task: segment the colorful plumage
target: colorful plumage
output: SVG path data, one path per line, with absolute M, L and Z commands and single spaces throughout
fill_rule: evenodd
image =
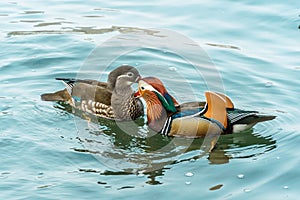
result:
M 273 119 L 275 118 L 275 116 L 263 115 L 255 111 L 245 111 L 235 108 L 230 98 L 223 94 L 212 92 L 205 92 L 206 102 L 193 102 L 185 103 L 180 105 L 176 100 L 176 99 L 169 94 L 163 84 L 158 78 L 152 77 L 147 77 L 140 80 L 138 90 L 134 95 L 138 97 L 143 97 L 146 103 L 147 111 L 147 118 L 149 127 L 155 131 L 165 135 L 174 136 L 201 137 L 210 134 L 224 134 L 242 131 L 253 127 L 256 123 Z
M 63 101 L 78 109 L 101 117 L 119 120 L 129 120 L 137 118 L 144 115 L 142 102 L 134 97 L 134 93 L 131 87 L 131 85 L 140 79 L 140 74 L 134 67 L 127 65 L 122 65 L 114 70 L 109 74 L 107 82 L 101 82 L 93 80 L 85 80 L 62 78 L 57 78 L 57 80 L 61 80 L 66 85 L 66 89 L 58 91 L 54 93 L 42 94 L 41 96 L 42 100 L 49 101 Z

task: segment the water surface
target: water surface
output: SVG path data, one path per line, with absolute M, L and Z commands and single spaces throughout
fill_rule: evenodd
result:
M 238 2 L 223 0 L 215 2 L 207 1 L 192 1 L 188 2 L 174 1 L 154 1 L 148 3 L 137 1 L 116 1 L 112 2 L 84 1 L 55 1 L 47 2 L 30 0 L 25 2 L 19 1 L 9 1 L 0 3 L 0 41 L 2 49 L 0 71 L 0 148 L 1 152 L 0 181 L 0 199 L 132 199 L 133 195 L 147 199 L 164 199 L 168 198 L 183 199 L 298 199 L 300 176 L 298 155 L 299 149 L 299 75 L 300 71 L 299 27 L 300 23 L 299 10 L 300 4 L 295 1 L 277 1 L 267 2 L 251 1 Z M 73 114 L 66 106 L 40 100 L 40 94 L 62 89 L 64 84 L 55 81 L 55 77 L 76 77 L 85 64 L 87 59 L 99 45 L 116 35 L 138 33 L 152 36 L 152 28 L 168 29 L 184 35 L 200 45 L 211 59 L 220 74 L 224 90 L 233 100 L 237 107 L 277 115 L 275 120 L 259 124 L 252 130 L 237 134 L 221 136 L 214 152 L 200 156 L 203 139 L 194 140 L 166 138 L 156 134 L 147 138 L 148 130 L 143 119 L 136 121 L 135 127 L 124 123 L 118 126 L 114 122 L 100 119 L 97 123 L 89 123 L 82 113 Z M 181 101 L 203 98 L 202 92 L 206 89 L 205 78 L 194 74 L 190 63 L 186 63 L 183 59 L 162 49 L 145 49 L 120 57 L 111 64 L 111 68 L 124 63 L 145 68 L 141 73 L 145 76 L 155 74 L 164 79 L 168 87 Z M 173 78 L 182 73 L 189 77 L 188 82 Z M 192 86 L 193 93 L 182 94 L 187 83 Z M 165 65 L 165 70 L 162 74 L 151 65 L 161 68 Z M 131 135 L 126 134 L 129 128 Z

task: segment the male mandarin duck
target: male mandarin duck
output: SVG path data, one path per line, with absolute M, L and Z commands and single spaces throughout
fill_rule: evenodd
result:
M 173 136 L 200 137 L 210 134 L 224 134 L 242 131 L 253 127 L 256 123 L 274 119 L 276 116 L 262 115 L 255 111 L 246 111 L 234 108 L 234 106 L 230 98 L 223 94 L 212 92 L 205 92 L 206 102 L 195 102 L 180 104 L 176 101 L 176 99 L 169 94 L 163 84 L 158 78 L 152 77 L 146 77 L 139 80 L 138 90 L 135 94 L 136 97 L 141 97 L 145 100 L 147 109 L 147 118 L 149 127 L 153 130 L 164 135 Z
M 54 93 L 42 94 L 41 96 L 42 100 L 49 101 L 63 101 L 78 109 L 95 115 L 100 117 L 118 120 L 129 120 L 137 118 L 144 115 L 144 109 L 141 100 L 134 97 L 134 92 L 131 87 L 132 84 L 137 82 L 141 78 L 139 73 L 136 68 L 128 65 L 123 65 L 110 72 L 109 74 L 107 82 L 101 82 L 93 80 L 85 80 L 62 78 L 55 78 L 58 80 L 62 80 L 66 86 L 66 89 L 58 91 Z

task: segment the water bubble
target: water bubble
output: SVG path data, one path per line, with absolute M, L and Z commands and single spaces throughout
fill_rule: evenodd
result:
M 169 70 L 172 71 L 177 71 L 177 68 L 175 67 L 169 67 Z
M 243 191 L 246 193 L 252 192 L 251 191 L 251 189 L 247 188 L 246 187 Z
M 185 175 L 185 176 L 189 177 L 193 177 L 191 176 L 195 175 L 191 172 L 187 172 Z
M 187 185 L 191 185 L 191 182 L 190 181 L 186 181 L 185 184 Z
M 39 172 L 37 176 L 37 178 L 43 178 L 44 177 L 44 173 L 43 172 Z
M 278 160 L 281 158 L 278 156 L 275 158 Z
M 290 188 L 287 186 L 282 187 L 285 189 L 286 189 Z
M 265 87 L 269 87 L 273 86 L 273 83 L 269 81 L 265 83 Z
M 244 174 L 239 174 L 236 176 L 240 179 L 243 179 L 244 178 Z
M 10 173 L 11 172 L 2 172 L 0 175 L 0 179 L 4 179 L 7 178 Z

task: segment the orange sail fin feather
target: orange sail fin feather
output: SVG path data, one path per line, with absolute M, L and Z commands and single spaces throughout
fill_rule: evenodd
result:
M 218 95 L 224 99 L 226 103 L 226 108 L 229 109 L 234 109 L 234 105 L 231 99 L 226 95 L 218 92 L 213 92 Z
M 227 103 L 226 99 L 222 98 L 224 97 L 222 94 L 222 97 L 216 93 L 212 92 L 208 91 L 210 92 L 205 92 L 206 99 L 207 105 L 206 111 L 204 114 L 205 117 L 212 119 L 214 119 L 221 123 L 224 127 L 225 128 L 227 128 L 227 113 L 226 109 Z

